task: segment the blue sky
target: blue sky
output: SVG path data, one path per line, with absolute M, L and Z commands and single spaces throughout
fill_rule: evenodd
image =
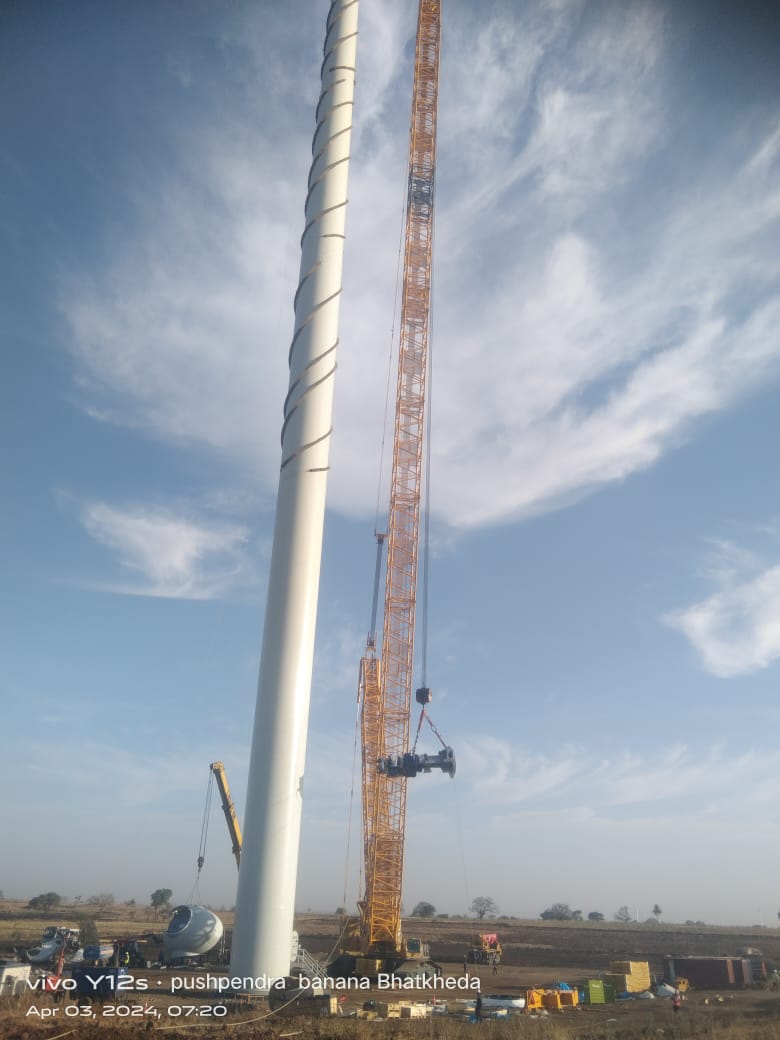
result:
M 780 503 L 777 480 L 780 289 L 780 78 L 778 16 L 760 4 L 447 0 L 440 96 L 434 331 L 431 596 L 428 665 L 435 721 L 458 755 L 458 778 L 422 777 L 410 786 L 405 906 L 430 899 L 441 912 L 462 913 L 476 895 L 491 895 L 505 914 L 534 917 L 556 900 L 610 917 L 623 904 L 644 919 L 658 902 L 669 920 L 776 923 L 780 817 L 777 685 L 780 653 Z M 0 889 L 23 899 L 52 888 L 69 896 L 108 891 L 141 901 L 161 885 L 191 898 L 209 762 L 223 758 L 240 814 L 243 809 L 279 455 L 279 433 L 326 3 L 41 3 L 6 2 L 0 15 L 2 300 L 4 489 L 0 642 L 5 774 L 14 797 L 3 799 Z M 379 464 L 403 192 L 416 4 L 363 2 L 338 375 L 297 906 L 331 911 L 356 899 L 359 802 L 346 854 L 357 673 L 369 616 Z M 199 896 L 216 906 L 233 905 L 236 875 L 225 825 L 214 809 Z

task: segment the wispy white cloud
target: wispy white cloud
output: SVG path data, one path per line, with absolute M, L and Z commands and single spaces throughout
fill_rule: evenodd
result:
M 649 745 L 640 733 L 626 749 L 563 744 L 545 753 L 520 734 L 512 740 L 483 733 L 457 738 L 458 774 L 452 783 L 415 785 L 408 820 L 407 891 L 412 890 L 411 901 L 432 896 L 424 890 L 427 866 L 433 856 L 450 866 L 434 896 L 436 907 L 462 913 L 478 891 L 495 898 L 502 913 L 535 917 L 552 902 L 565 900 L 587 912 L 596 908 L 610 916 L 623 903 L 647 918 L 654 901 L 659 901 L 669 920 L 701 919 L 752 923 L 761 919 L 760 906 L 771 906 L 771 885 L 760 883 L 726 902 L 718 898 L 724 876 L 739 869 L 746 856 L 759 859 L 776 846 L 779 756 L 774 750 L 710 746 L 664 745 L 664 731 Z M 719 867 L 710 874 L 701 872 L 703 849 Z
M 208 741 L 199 747 L 195 745 L 180 749 L 173 747 L 151 750 L 140 747 L 127 748 L 108 741 L 79 741 L 78 750 L 81 760 L 86 763 L 92 762 L 100 769 L 109 761 L 113 788 L 105 791 L 106 803 L 102 802 L 103 791 L 94 790 L 95 774 L 88 769 L 73 770 L 73 748 L 68 744 L 29 742 L 24 747 L 25 770 L 31 779 L 31 796 L 37 805 L 38 794 L 48 785 L 66 783 L 75 800 L 85 788 L 93 789 L 93 806 L 97 811 L 99 794 L 101 811 L 112 803 L 116 805 L 148 805 L 184 795 L 199 796 L 205 794 L 209 759 Z M 235 773 L 242 775 L 246 772 L 246 750 L 239 745 L 229 750 Z
M 130 579 L 112 584 L 111 589 L 129 594 L 192 599 L 211 599 L 232 586 L 249 581 L 247 551 L 248 529 L 219 521 L 208 523 L 173 515 L 169 511 L 151 509 L 144 506 L 121 508 L 93 501 L 82 508 L 81 520 L 88 534 L 98 542 L 114 552 L 122 568 L 131 575 Z
M 614 271 L 614 257 L 599 238 L 569 232 L 545 246 L 542 264 L 532 271 L 518 261 L 487 294 L 495 305 L 483 330 L 470 326 L 469 311 L 456 305 L 454 317 L 461 325 L 449 338 L 462 347 L 454 365 L 443 366 L 437 400 L 437 488 L 444 487 L 451 520 L 473 526 L 546 509 L 645 468 L 691 433 L 695 420 L 728 407 L 768 380 L 776 380 L 780 369 L 780 344 L 773 330 L 780 314 L 780 296 L 767 286 L 767 272 L 778 264 L 762 233 L 754 236 L 755 219 L 742 213 L 745 196 L 771 221 L 775 208 L 773 179 L 761 172 L 754 180 L 755 165 L 750 155 L 728 186 L 719 185 L 715 201 L 710 192 L 683 198 L 638 271 Z M 768 268 L 754 279 L 750 272 L 765 260 Z M 766 142 L 759 142 L 753 155 L 766 151 Z M 470 361 L 469 380 L 463 372 Z
M 315 679 L 314 695 L 317 699 L 322 698 L 326 701 L 332 701 L 333 697 L 343 698 L 345 690 L 354 689 L 356 696 L 358 685 L 358 666 L 365 647 L 366 633 L 358 631 L 351 618 L 342 615 L 338 609 L 323 605 L 322 612 L 327 614 L 327 623 L 322 626 L 323 632 L 317 643 L 315 654 Z
M 668 613 L 664 620 L 688 639 L 708 672 L 721 678 L 745 675 L 767 668 L 780 657 L 780 563 L 768 564 L 759 553 L 722 540 L 712 540 L 704 567 L 705 576 L 716 584 L 716 591 L 697 603 Z
M 161 735 L 159 723 L 149 718 L 156 735 L 144 745 L 132 745 L 109 734 L 105 740 L 76 738 L 45 741 L 41 739 L 19 741 L 9 751 L 11 767 L 25 776 L 25 798 L 9 807 L 4 825 L 20 835 L 31 815 L 51 815 L 48 827 L 35 829 L 27 841 L 10 843 L 5 856 L 9 877 L 16 877 L 18 898 L 26 898 L 49 885 L 52 859 L 62 848 L 69 851 L 58 868 L 58 890 L 69 898 L 78 893 L 113 890 L 118 900 L 132 897 L 142 903 L 162 883 L 174 889 L 174 899 L 183 902 L 216 898 L 230 906 L 235 896 L 235 868 L 228 839 L 216 799 L 212 799 L 210 816 L 212 831 L 203 872 L 195 874 L 198 840 L 203 823 L 209 763 L 215 759 L 214 735 L 190 726 Z M 248 763 L 246 745 L 226 740 L 222 734 L 219 753 L 228 763 L 232 794 L 242 816 Z M 155 850 L 151 855 L 139 856 L 137 844 L 127 843 L 128 834 L 144 835 L 143 848 Z M 68 810 L 51 814 L 52 790 L 56 789 Z M 95 830 L 99 819 L 101 841 L 95 842 Z
M 575 4 L 496 5 L 483 12 L 454 4 L 448 24 L 442 85 L 436 334 L 434 400 L 435 508 L 452 526 L 481 526 L 550 509 L 647 468 L 694 431 L 697 420 L 729 407 L 780 372 L 777 224 L 780 215 L 778 124 L 756 118 L 702 163 L 673 134 L 668 25 L 658 4 L 631 3 L 599 14 Z M 269 494 L 276 486 L 281 402 L 286 388 L 285 357 L 290 332 L 304 176 L 302 135 L 283 125 L 285 105 L 300 112 L 301 86 L 285 73 L 275 82 L 269 122 L 259 126 L 240 96 L 226 121 L 181 131 L 182 167 L 134 191 L 138 233 L 115 244 L 116 261 L 106 273 L 82 273 L 63 297 L 85 406 L 100 416 L 179 443 L 210 446 L 252 471 Z M 334 508 L 363 515 L 373 510 L 398 236 L 406 131 L 410 21 L 388 2 L 379 2 L 364 21 L 360 59 L 366 68 L 363 108 L 358 97 L 330 495 Z M 643 202 L 648 183 L 670 155 L 690 168 L 649 211 Z M 258 97 L 274 67 L 255 60 L 241 66 Z
M 459 771 L 469 776 L 474 800 L 482 806 L 492 805 L 497 820 L 509 813 L 585 813 L 591 818 L 622 819 L 631 814 L 647 817 L 670 818 L 705 812 L 727 817 L 743 801 L 748 790 L 757 807 L 772 805 L 778 794 L 777 769 L 780 755 L 758 750 L 739 752 L 716 746 L 703 751 L 678 744 L 649 751 L 618 751 L 613 754 L 595 756 L 590 749 L 571 745 L 562 747 L 555 753 L 541 753 L 505 739 L 485 735 L 459 742 Z

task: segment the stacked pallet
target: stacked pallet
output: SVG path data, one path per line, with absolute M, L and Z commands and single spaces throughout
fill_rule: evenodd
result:
M 610 965 L 610 971 L 604 975 L 604 981 L 613 985 L 616 993 L 628 992 L 633 993 L 643 992 L 650 988 L 651 980 L 648 962 L 620 961 L 613 961 Z
M 390 1002 L 382 1002 L 378 1001 L 373 1003 L 375 1012 L 379 1018 L 390 1019 L 394 1018 L 399 1019 L 422 1018 L 430 1016 L 432 1012 L 432 1006 L 425 1003 L 404 1001 Z
M 275 1015 L 283 1017 L 294 1017 L 300 1015 L 315 1017 L 335 1016 L 339 1014 L 339 1002 L 336 996 L 327 994 L 300 996 L 282 1005 L 274 1011 Z
M 414 1003 L 410 1004 L 401 1004 L 401 1019 L 413 1018 L 423 1018 L 430 1017 L 432 1013 L 432 1006 L 425 1003 Z

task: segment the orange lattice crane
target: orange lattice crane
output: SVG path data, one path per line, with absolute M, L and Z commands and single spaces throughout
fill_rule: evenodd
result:
M 367 975 L 396 968 L 406 958 L 426 959 L 427 952 L 419 940 L 402 940 L 401 907 L 407 779 L 436 767 L 453 776 L 456 767 L 452 750 L 445 745 L 437 755 L 421 755 L 409 746 L 418 563 L 418 543 L 424 432 L 431 279 L 441 0 L 420 0 L 417 27 L 405 225 L 405 245 L 391 489 L 387 535 L 378 535 L 379 553 L 386 537 L 387 552 L 381 657 L 377 655 L 373 621 L 360 671 L 364 869 L 364 894 L 360 908 L 358 973 Z M 416 693 L 423 712 L 431 694 L 423 688 Z

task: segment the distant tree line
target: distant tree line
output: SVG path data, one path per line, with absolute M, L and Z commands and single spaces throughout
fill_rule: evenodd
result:
M 572 910 L 568 903 L 559 902 L 553 904 L 540 914 L 540 918 L 544 920 L 571 921 L 583 921 L 583 914 L 582 910 Z M 634 919 L 630 909 L 627 905 L 622 905 L 614 914 L 614 921 L 626 923 Z M 604 913 L 594 911 L 587 914 L 587 920 L 596 922 L 605 920 Z M 656 923 L 660 923 L 660 919 L 663 912 L 658 903 L 653 906 L 652 913 Z
M 58 907 L 62 902 L 62 898 L 58 893 L 51 891 L 52 892 L 43 893 L 31 898 L 28 904 L 28 909 L 43 911 L 49 911 Z

